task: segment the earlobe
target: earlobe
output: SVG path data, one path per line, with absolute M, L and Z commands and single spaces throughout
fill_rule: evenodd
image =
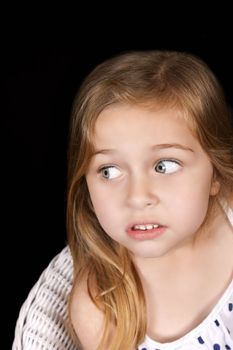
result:
M 217 195 L 220 189 L 220 183 L 217 179 L 213 179 L 212 182 L 210 190 L 210 195 L 213 196 Z

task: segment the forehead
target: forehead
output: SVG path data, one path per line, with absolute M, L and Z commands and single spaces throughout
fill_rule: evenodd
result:
M 192 137 L 196 138 L 190 124 L 192 123 L 188 123 L 183 112 L 177 109 L 171 108 L 159 108 L 155 106 L 154 107 L 146 108 L 141 106 L 129 105 L 113 105 L 101 111 L 94 125 L 93 142 L 98 143 L 106 140 L 110 141 L 117 138 L 126 140 L 134 137 L 147 139 L 152 138 L 156 141 L 159 137 L 160 141 L 163 137 L 170 138 L 188 138 Z

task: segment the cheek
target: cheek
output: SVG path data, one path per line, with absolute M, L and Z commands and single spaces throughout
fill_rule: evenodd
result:
M 100 224 L 105 231 L 108 232 L 109 228 L 114 221 L 114 217 L 116 216 L 116 212 L 119 210 L 115 210 L 115 201 L 113 197 L 109 194 L 107 192 L 92 186 L 89 183 L 88 187 L 92 204 L 94 209 L 95 214 Z
M 106 203 L 106 198 L 102 195 L 96 191 L 92 191 L 90 187 L 89 190 L 89 191 L 92 204 L 95 212 L 97 216 L 97 217 L 102 215 L 102 211 L 103 212 L 105 211 Z
M 114 234 L 113 233 L 117 223 L 118 223 L 114 214 L 117 211 L 114 211 L 111 205 L 105 205 L 102 200 L 102 202 L 100 203 L 97 204 L 99 205 L 95 205 L 93 204 L 95 212 L 95 214 L 98 220 L 100 225 L 103 229 L 109 236 L 113 238 Z
M 201 225 L 205 219 L 208 209 L 210 194 L 210 184 L 206 183 L 206 186 L 189 186 L 186 188 L 182 188 L 173 200 L 173 213 L 170 213 L 173 217 L 174 222 L 184 227 L 190 228 L 190 230 L 196 231 Z

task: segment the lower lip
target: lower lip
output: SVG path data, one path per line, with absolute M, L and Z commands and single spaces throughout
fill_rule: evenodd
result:
M 162 226 L 163 227 L 154 228 L 156 229 L 141 231 L 143 230 L 133 230 L 131 229 L 127 230 L 127 234 L 132 238 L 136 240 L 149 240 L 158 238 L 163 235 L 166 229 L 166 227 Z

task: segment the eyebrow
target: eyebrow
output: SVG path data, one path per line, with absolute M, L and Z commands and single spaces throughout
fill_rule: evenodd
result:
M 151 148 L 151 150 L 160 150 L 172 148 L 179 149 L 186 151 L 195 152 L 191 148 L 181 144 L 173 143 L 175 144 L 161 144 L 153 145 Z M 95 151 L 92 156 L 94 156 L 100 154 L 107 154 L 116 152 L 116 150 L 114 149 L 100 149 Z
M 154 150 L 167 149 L 171 148 L 180 149 L 182 150 L 194 152 L 190 147 L 180 144 L 175 143 L 173 144 L 160 144 L 152 146 L 153 151 Z

